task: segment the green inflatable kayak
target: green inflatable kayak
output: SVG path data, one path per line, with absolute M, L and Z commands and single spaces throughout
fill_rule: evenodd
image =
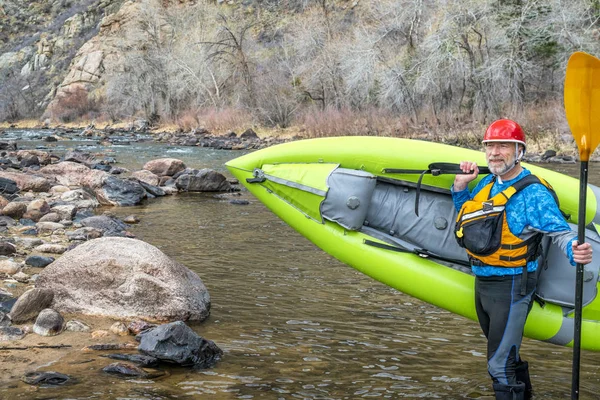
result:
M 226 165 L 230 172 L 275 214 L 326 252 L 359 271 L 381 282 L 416 298 L 473 320 L 477 319 L 474 304 L 474 278 L 470 271 L 466 254 L 457 244 L 453 234 L 456 215 L 449 189 L 454 179 L 453 171 L 460 160 L 472 160 L 485 166 L 485 153 L 440 144 L 406 139 L 371 137 L 337 137 L 297 141 L 266 148 L 229 161 Z M 525 326 L 526 337 L 572 347 L 574 326 L 574 306 L 576 270 L 557 247 L 546 239 L 541 265 L 545 265 L 541 273 L 536 301 Z M 600 259 L 585 267 L 581 348 L 600 351 L 600 301 L 598 294 Z M 540 167 L 524 164 L 533 173 L 546 179 L 556 190 L 563 211 L 576 232 L 579 180 Z M 600 210 L 598 206 L 600 188 L 588 184 L 586 241 L 600 254 Z

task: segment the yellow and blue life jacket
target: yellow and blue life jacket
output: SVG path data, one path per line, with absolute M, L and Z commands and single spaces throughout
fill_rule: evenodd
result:
M 534 183 L 540 183 L 547 187 L 557 202 L 556 194 L 548 182 L 534 175 L 528 175 L 491 198 L 490 194 L 495 178 L 475 195 L 473 199 L 466 201 L 463 205 L 456 219 L 455 236 L 460 246 L 466 249 L 472 265 L 503 267 L 510 268 L 525 267 L 528 261 L 536 260 L 540 256 L 542 234 L 538 233 L 525 240 L 518 237 L 511 232 L 506 221 L 506 204 L 515 193 Z

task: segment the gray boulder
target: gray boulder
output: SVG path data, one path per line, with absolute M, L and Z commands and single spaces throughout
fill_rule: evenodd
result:
M 35 286 L 50 289 L 55 293 L 52 308 L 63 313 L 80 313 L 113 317 L 117 319 L 129 319 L 138 318 L 151 321 L 202 320 L 208 317 L 210 308 L 210 296 L 201 279 L 191 270 L 169 258 L 157 248 L 140 240 L 117 237 L 103 237 L 86 242 L 67 252 L 41 272 Z

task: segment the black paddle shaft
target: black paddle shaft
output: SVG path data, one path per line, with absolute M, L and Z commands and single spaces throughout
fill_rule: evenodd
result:
M 577 262 L 576 273 L 575 312 L 574 329 L 573 361 L 572 368 L 572 382 L 571 399 L 579 399 L 580 364 L 581 344 L 582 312 L 583 292 L 583 285 L 584 265 Z M 588 161 L 581 161 L 580 178 L 580 192 L 578 222 L 578 244 L 585 244 L 585 225 L 586 203 L 587 191 L 588 169 Z

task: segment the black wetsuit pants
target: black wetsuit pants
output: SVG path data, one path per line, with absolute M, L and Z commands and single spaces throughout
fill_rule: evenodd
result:
M 521 286 L 522 274 L 506 276 L 476 277 L 475 284 L 475 304 L 480 325 L 487 339 L 487 349 L 488 371 L 494 383 L 505 385 L 515 385 L 517 381 L 515 370 L 521 361 L 519 353 L 523 335 L 523 331 L 527 316 L 532 306 L 532 298 L 536 288 L 537 276 L 535 272 L 527 273 L 527 283 L 525 295 L 521 294 L 522 290 Z

